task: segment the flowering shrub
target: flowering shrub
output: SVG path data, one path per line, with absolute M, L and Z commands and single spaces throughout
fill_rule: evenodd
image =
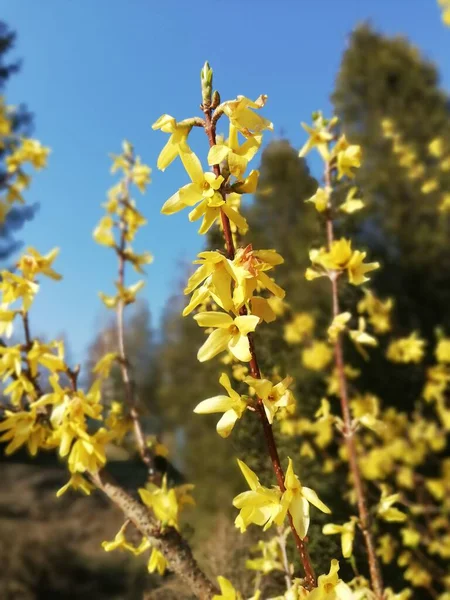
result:
M 382 400 L 354 386 L 358 373 L 344 357 L 348 342 L 367 360 L 382 346 L 388 360 L 400 364 L 422 362 L 426 343 L 417 332 L 385 342 L 391 329 L 394 300 L 377 298 L 371 290 L 363 287 L 380 265 L 346 237 L 335 236 L 336 217 L 364 210 L 364 198 L 351 182 L 363 159 L 361 148 L 340 132 L 338 120 L 315 113 L 312 125 L 303 125 L 309 137 L 299 153 L 302 157 L 317 149 L 323 163 L 323 184 L 307 202 L 316 210 L 324 231 L 323 246 L 310 250 L 310 264 L 300 285 L 313 285 L 316 278 L 329 280 L 331 310 L 327 329 L 317 338 L 315 318 L 307 313 L 295 314 L 283 330 L 287 344 L 300 345 L 302 365 L 327 377 L 328 391 L 313 419 L 299 418 L 290 375 L 266 373 L 258 359 L 258 330 L 263 322 L 274 325 L 286 292 L 272 278 L 284 258 L 273 249 L 256 249 L 242 242 L 242 235 L 252 236 L 241 210 L 241 197 L 257 190 L 259 171 L 248 167 L 262 145 L 264 132 L 274 129 L 271 122 L 260 114 L 268 99 L 264 94 L 254 100 L 241 96 L 224 102 L 213 88 L 213 71 L 206 62 L 201 72 L 202 115 L 180 121 L 163 114 L 152 127 L 170 135 L 156 162 L 161 171 L 180 158 L 189 180 L 162 205 L 162 213 L 169 215 L 187 208 L 189 221 L 199 221 L 202 236 L 215 226 L 223 236 L 223 247 L 199 253 L 184 293 L 191 295 L 183 312 L 205 330 L 205 340 L 196 353 L 200 363 L 224 356 L 236 383 L 223 371 L 218 378 L 218 395 L 203 400 L 193 409 L 196 414 L 218 413 L 217 432 L 224 439 L 232 435 L 236 422 L 248 413 L 260 422 L 273 471 L 273 480 L 262 482 L 241 456 L 237 464 L 247 484 L 232 502 L 238 512 L 234 524 L 243 533 L 251 526 L 278 531 L 273 538 L 261 540 L 256 550 L 262 555 L 248 560 L 247 567 L 265 577 L 276 571 L 283 572 L 286 589 L 277 599 L 409 598 L 416 587 L 441 600 L 450 598 L 450 581 L 443 565 L 450 556 L 449 492 L 450 466 L 448 459 L 439 461 L 435 477 L 422 476 L 420 467 L 446 450 L 450 419 L 446 392 L 450 379 L 450 340 L 439 331 L 435 354 L 437 363 L 429 368 L 423 393 L 410 415 L 382 407 Z M 87 391 L 78 386 L 79 368 L 67 364 L 62 341 L 42 343 L 31 333 L 30 312 L 42 278 L 61 279 L 53 267 L 59 250 L 42 255 L 32 247 L 18 260 L 15 271 L 1 272 L 0 334 L 8 338 L 22 330 L 21 343 L 0 346 L 0 365 L 7 401 L 0 424 L 6 455 L 25 445 L 33 456 L 39 451 L 55 451 L 68 462 L 69 480 L 56 494 L 61 496 L 71 487 L 88 495 L 96 487 L 124 512 L 124 523 L 113 540 L 102 543 L 106 552 L 121 550 L 136 555 L 148 553 L 148 571 L 163 574 L 167 568 L 176 572 L 199 598 L 242 599 L 232 583 L 217 573 L 217 587 L 199 567 L 180 531 L 180 512 L 193 501 L 191 484 L 171 487 L 155 468 L 155 457 L 167 452 L 160 442 L 147 437 L 141 423 L 135 383 L 124 339 L 124 310 L 134 302 L 145 281 L 128 282 L 130 267 L 140 275 L 152 260 L 150 253 L 137 254 L 131 245 L 145 221 L 131 195 L 134 188 L 145 194 L 152 173 L 126 141 L 121 154 L 113 156 L 112 173 L 120 172 L 120 179 L 109 192 L 104 214 L 93 233 L 96 242 L 113 250 L 118 260 L 114 294 L 99 294 L 106 308 L 116 312 L 117 350 L 104 355 L 94 368 L 94 382 Z M 323 535 L 340 535 L 342 555 L 354 567 L 355 577 L 346 583 L 339 577 L 339 559 L 332 559 L 328 573 L 317 574 L 308 551 L 308 531 L 316 509 L 329 516 L 331 510 L 308 485 L 308 471 L 300 475 L 294 457 L 280 456 L 272 425 L 278 420 L 284 435 L 300 434 L 312 455 L 323 456 L 324 476 L 344 464 L 348 475 L 348 494 L 355 511 L 342 523 L 326 522 Z M 8 106 L 0 104 L 1 143 L 15 146 L 7 160 L 8 176 L 5 197 L 0 203 L 3 220 L 12 202 L 23 202 L 22 191 L 29 184 L 28 163 L 37 169 L 45 166 L 49 150 L 35 140 L 13 139 Z M 146 468 L 147 484 L 138 490 L 140 502 L 114 482 L 107 472 L 108 447 L 122 444 L 131 434 Z M 114 366 L 120 368 L 125 397 L 108 405 L 102 400 L 102 386 Z M 409 587 L 395 592 L 384 586 L 381 566 L 396 561 Z M 369 580 L 362 576 L 353 551 L 356 535 L 364 541 Z M 341 289 L 347 285 L 363 289 L 351 310 L 341 310 Z M 206 146 L 203 162 L 188 145 L 195 130 L 204 135 Z M 296 571 L 288 555 L 287 538 L 292 535 L 301 572 Z M 217 123 L 227 121 L 228 139 L 217 136 Z M 126 533 L 132 525 L 141 535 L 137 546 Z M 49 382 L 50 392 L 44 391 L 43 379 Z M 263 598 L 257 588 L 252 599 Z

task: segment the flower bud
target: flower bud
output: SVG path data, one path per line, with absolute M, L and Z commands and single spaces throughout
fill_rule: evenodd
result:
M 203 105 L 211 105 L 212 85 L 213 75 L 213 71 L 209 65 L 210 64 L 206 61 L 201 71 L 201 79 L 202 95 Z
M 216 90 L 213 91 L 212 97 L 211 108 L 214 109 L 218 107 L 216 106 L 219 106 L 221 100 L 219 92 Z

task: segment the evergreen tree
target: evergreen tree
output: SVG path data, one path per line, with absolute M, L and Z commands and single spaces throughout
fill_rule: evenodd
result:
M 448 242 L 448 216 L 438 210 L 444 194 L 450 187 L 450 164 L 437 169 L 428 145 L 439 137 L 445 148 L 450 150 L 450 113 L 448 97 L 439 86 L 439 77 L 435 65 L 423 59 L 418 50 L 402 37 L 391 38 L 377 33 L 367 26 L 362 26 L 352 33 L 349 46 L 344 55 L 333 97 L 336 112 L 348 137 L 363 147 L 363 166 L 358 171 L 355 182 L 362 190 L 369 209 L 359 215 L 366 225 L 358 225 L 359 219 L 355 220 L 357 231 L 373 254 L 382 259 L 382 269 L 374 279 L 376 288 L 382 293 L 396 296 L 397 320 L 406 331 L 416 328 L 429 339 L 437 322 L 449 329 L 450 281 L 450 246 Z M 392 122 L 394 138 L 385 136 L 382 120 Z M 425 192 L 434 185 L 436 189 Z
M 38 206 L 20 206 L 16 204 L 8 213 L 4 223 L 0 224 L 0 262 L 4 262 L 21 247 L 22 243 L 15 238 L 15 232 L 21 229 L 25 222 L 32 219 Z M 20 70 L 20 61 L 9 61 L 9 54 L 14 47 L 16 39 L 16 34 L 10 30 L 4 22 L 0 21 L 0 95 L 4 94 L 9 78 Z M 15 108 L 12 119 L 13 125 L 12 129 L 15 134 L 29 135 L 32 127 L 32 116 L 25 106 L 21 105 Z M 6 189 L 6 182 L 7 174 L 5 166 L 5 159 L 12 152 L 11 144 L 6 143 L 0 146 L 0 193 Z

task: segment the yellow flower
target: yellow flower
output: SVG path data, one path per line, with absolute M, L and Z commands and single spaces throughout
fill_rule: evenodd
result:
M 125 249 L 123 253 L 124 258 L 130 262 L 137 273 L 144 274 L 145 272 L 141 266 L 146 265 L 153 263 L 153 257 L 150 253 L 146 251 L 141 254 L 136 254 L 130 249 Z
M 164 556 L 160 551 L 153 547 L 147 566 L 147 568 L 150 573 L 157 571 L 161 577 L 165 573 L 167 566 L 167 562 Z
M 212 600 L 242 600 L 241 594 L 235 590 L 232 584 L 229 580 L 222 576 L 218 576 L 217 578 L 221 592 L 220 595 L 217 594 L 213 596 Z
M 95 229 L 93 233 L 93 238 L 98 244 L 103 245 L 109 247 L 115 247 L 115 240 L 114 235 L 112 229 L 114 225 L 114 219 L 109 215 L 105 215 L 107 216 L 102 217 L 99 223 Z
M 424 182 L 421 187 L 421 192 L 424 194 L 428 194 L 438 189 L 438 181 L 435 179 L 431 179 Z
M 315 325 L 315 320 L 311 315 L 305 312 L 295 314 L 292 320 L 284 326 L 284 339 L 289 344 L 295 344 L 300 343 L 307 337 L 313 333 Z
M 366 252 L 362 252 L 355 250 L 347 266 L 347 271 L 349 282 L 354 285 L 360 285 L 370 279 L 365 274 L 379 268 L 379 262 L 369 263 L 365 263 L 363 262 L 366 256 Z
M 14 319 L 18 313 L 18 311 L 10 310 L 5 310 L 4 305 L 0 305 L 0 335 L 4 335 L 8 338 L 10 338 L 13 332 L 13 323 Z
M 360 199 L 354 197 L 357 192 L 357 187 L 352 187 L 349 191 L 346 198 L 345 202 L 340 205 L 338 209 L 348 214 L 352 214 L 364 208 L 364 202 Z
M 223 372 L 218 382 L 223 386 L 227 392 L 229 396 L 221 395 L 210 398 L 199 403 L 193 411 L 198 414 L 208 414 L 220 412 L 224 413 L 222 417 L 217 424 L 217 431 L 221 437 L 225 438 L 229 436 L 236 422 L 242 415 L 247 408 L 247 404 L 236 391 L 232 389 L 229 377 Z
M 61 280 L 61 275 L 55 272 L 51 266 L 59 252 L 59 248 L 55 248 L 46 255 L 44 256 L 40 255 L 38 251 L 33 248 L 28 248 L 27 253 L 20 258 L 17 264 L 17 267 L 22 273 L 25 278 L 33 281 L 36 275 L 41 274 L 56 280 Z
M 389 564 L 394 559 L 396 552 L 397 547 L 397 543 L 395 539 L 389 534 L 385 534 L 378 539 L 378 545 L 376 553 L 381 559 L 384 564 Z
M 231 293 L 231 281 L 235 277 L 230 263 L 224 255 L 217 251 L 206 251 L 198 254 L 198 259 L 193 262 L 200 265 L 194 273 L 189 279 L 186 287 L 183 293 L 188 294 L 195 290 L 189 303 L 182 312 L 183 316 L 187 315 L 200 304 L 210 297 L 222 308 L 227 311 L 233 309 L 233 303 Z
M 369 321 L 376 333 L 387 333 L 391 328 L 391 312 L 394 305 L 392 298 L 388 298 L 384 302 L 377 298 L 371 290 L 363 289 L 364 297 L 358 303 L 357 308 L 359 313 L 366 312 L 369 316 Z
M 22 163 L 28 162 L 37 170 L 44 168 L 47 163 L 47 159 L 50 152 L 49 148 L 43 146 L 38 140 L 30 139 L 23 139 L 21 142 L 21 146 L 12 154 L 6 157 L 7 173 L 16 173 Z
M 252 314 L 257 315 L 260 319 L 260 321 L 264 321 L 268 323 L 272 322 L 276 320 L 276 314 L 273 309 L 268 299 L 261 297 L 257 296 L 253 296 L 250 300 Z
M 402 539 L 403 541 L 403 545 L 407 547 L 416 548 L 419 544 L 421 540 L 421 536 L 419 532 L 415 529 L 411 527 L 406 527 L 401 530 Z
M 358 519 L 355 517 L 351 517 L 350 521 L 340 525 L 329 523 L 324 526 L 322 531 L 324 535 L 328 535 L 341 534 L 341 541 L 342 553 L 345 558 L 349 558 L 352 554 L 353 550 L 353 545 L 355 534 L 355 526 Z
M 131 174 L 131 179 L 133 183 L 137 186 L 141 193 L 145 193 L 146 187 L 150 182 L 151 167 L 150 167 L 142 163 L 140 157 L 137 157 L 133 163 Z
M 338 578 L 339 563 L 335 558 L 331 562 L 330 570 L 328 574 L 319 576 L 316 588 L 311 591 L 308 596 L 308 600 L 351 600 L 355 597 L 347 584 Z
M 171 133 L 168 142 L 160 153 L 157 160 L 157 168 L 163 171 L 167 168 L 179 154 L 182 146 L 184 147 L 187 143 L 187 138 L 193 126 L 181 123 L 177 123 L 175 119 L 169 115 L 164 114 L 152 125 L 152 129 L 156 130 L 159 129 L 166 133 Z
M 320 371 L 326 368 L 331 361 L 333 356 L 332 350 L 325 342 L 317 341 L 313 341 L 311 345 L 303 350 L 302 355 L 302 363 L 307 368 L 316 371 Z
M 0 346 L 0 356 L 2 357 L 0 361 L 0 374 L 3 380 L 14 375 L 20 376 L 22 371 L 22 349 L 20 344 L 15 346 Z
M 142 288 L 145 284 L 145 282 L 141 280 L 136 283 L 132 285 L 127 288 L 118 283 L 115 284 L 118 290 L 118 294 L 115 296 L 108 296 L 101 292 L 100 291 L 99 295 L 106 307 L 111 309 L 116 308 L 119 302 L 123 302 L 125 306 L 132 303 L 136 301 L 136 295 Z
M 428 144 L 428 149 L 431 155 L 438 158 L 443 156 L 445 147 L 443 138 L 435 138 Z
M 187 492 L 192 486 L 180 486 L 181 493 L 178 498 L 176 489 L 172 488 L 168 489 L 166 476 L 164 476 L 160 487 L 150 483 L 144 488 L 139 488 L 138 491 L 141 498 L 144 503 L 153 510 L 157 519 L 161 521 L 164 526 L 171 526 L 178 529 L 178 519 L 180 508 L 183 504 L 193 502 L 192 498 L 185 493 L 185 488 Z
M 337 157 L 338 179 L 341 179 L 346 176 L 351 179 L 355 177 L 355 172 L 352 170 L 359 168 L 361 164 L 362 151 L 360 146 L 351 144 L 344 149 L 338 152 Z
M 266 271 L 273 269 L 275 266 L 284 263 L 283 259 L 278 253 L 273 250 L 263 250 L 255 251 L 250 243 L 244 248 L 238 248 L 234 259 L 231 263 L 231 266 L 235 281 L 235 286 L 233 294 L 233 299 L 236 310 L 251 299 L 253 292 L 257 289 L 263 288 L 268 290 L 274 295 L 282 299 L 285 294 L 284 290 L 280 287 L 267 275 Z
M 4 309 L 8 308 L 5 305 L 11 304 L 20 299 L 22 299 L 22 308 L 26 313 L 29 309 L 39 288 L 38 284 L 34 282 L 8 271 L 2 271 L 1 273 L 0 290 L 3 295 L 2 303 Z
M 322 119 L 319 119 L 314 122 L 314 127 L 311 127 L 304 123 L 301 124 L 310 137 L 299 152 L 299 157 L 304 157 L 312 148 L 316 147 L 323 159 L 328 161 L 329 153 L 328 144 L 333 139 L 333 135 L 329 132 Z
M 307 203 L 311 203 L 315 205 L 316 210 L 320 213 L 324 212 L 329 206 L 330 192 L 326 189 L 319 187 L 313 196 L 305 201 Z
M 247 569 L 259 571 L 265 575 L 275 570 L 283 571 L 283 566 L 281 560 L 280 542 L 278 537 L 274 537 L 267 542 L 262 540 L 259 540 L 256 546 L 250 550 L 253 552 L 257 551 L 261 553 L 261 557 L 254 558 L 246 561 L 245 565 Z
M 386 486 L 382 483 L 382 493 L 380 501 L 378 506 L 377 513 L 379 517 L 386 521 L 391 522 L 401 522 L 407 520 L 407 515 L 392 505 L 400 500 L 400 493 L 389 494 Z
M 193 183 L 185 185 L 166 201 L 161 210 L 163 214 L 173 214 L 188 206 L 198 204 L 189 214 L 189 220 L 194 221 L 203 216 L 203 220 L 199 233 L 203 234 L 207 232 L 219 216 L 221 210 L 227 215 L 229 219 L 241 229 L 246 230 L 247 226 L 246 220 L 232 207 L 226 203 L 220 189 L 224 180 L 221 175 L 217 176 L 213 173 L 209 172 L 204 173 L 198 157 L 188 148 L 182 150 L 180 154 L 181 159 Z
M 104 355 L 96 364 L 93 369 L 92 372 L 96 374 L 102 378 L 108 378 L 110 374 L 113 364 L 118 360 L 119 356 L 117 352 L 109 352 Z
M 74 490 L 78 490 L 82 491 L 85 495 L 90 495 L 91 491 L 96 488 L 91 484 L 80 474 L 77 473 L 72 475 L 67 483 L 63 486 L 56 492 L 56 496 L 59 497 L 65 493 L 69 488 L 73 488 Z
M 5 432 L 0 438 L 1 442 L 9 442 L 5 450 L 5 454 L 9 455 L 18 450 L 21 446 L 26 445 L 31 455 L 35 456 L 38 450 L 44 443 L 49 434 L 48 428 L 39 420 L 37 410 L 35 406 L 31 405 L 30 411 L 22 411 L 14 412 L 7 410 L 5 412 L 5 418 L 0 423 L 0 430 Z
M 223 351 L 228 348 L 235 357 L 243 362 L 249 362 L 251 359 L 250 346 L 248 338 L 248 334 L 254 331 L 259 322 L 259 317 L 252 315 L 239 316 L 234 318 L 225 313 L 221 312 L 208 311 L 199 313 L 193 317 L 201 327 L 211 327 L 216 328 L 209 336 L 198 352 L 197 357 L 201 363 L 212 358 Z
M 345 312 L 339 314 L 333 318 L 333 320 L 327 331 L 329 341 L 335 343 L 337 340 L 340 334 L 346 330 L 348 321 L 350 320 L 352 316 L 350 312 Z
M 350 338 L 355 344 L 356 348 L 367 361 L 369 357 L 363 346 L 367 346 L 376 347 L 378 343 L 377 339 L 370 335 L 366 331 L 366 322 L 363 317 L 359 317 L 358 322 L 358 329 L 354 330 L 349 330 L 349 334 Z
M 378 268 L 380 263 L 363 263 L 367 253 L 357 250 L 353 251 L 351 247 L 351 241 L 344 238 L 333 241 L 329 251 L 323 249 L 310 251 L 310 259 L 313 266 L 306 271 L 305 278 L 309 280 L 326 275 L 333 272 L 347 271 L 349 282 L 354 285 L 359 285 L 369 280 L 365 274 Z
M 223 110 L 230 120 L 230 123 L 246 137 L 249 137 L 254 134 L 260 134 L 264 129 L 273 130 L 273 124 L 253 111 L 252 109 L 261 109 L 265 104 L 267 99 L 267 95 L 260 95 L 254 102 L 243 96 L 238 96 L 236 100 L 227 101 L 222 104 Z
M 248 376 L 243 381 L 254 389 L 258 397 L 262 400 L 268 421 L 272 424 L 275 413 L 281 408 L 291 408 L 295 406 L 295 401 L 292 392 L 289 388 L 293 381 L 292 377 L 287 377 L 275 385 L 270 381 L 266 379 L 258 379 Z
M 419 363 L 423 359 L 424 351 L 425 341 L 419 338 L 417 333 L 413 332 L 410 336 L 398 339 L 391 342 L 388 347 L 386 354 L 387 359 L 393 362 L 402 363 Z
M 450 338 L 443 338 L 439 340 L 439 341 L 436 347 L 435 352 L 436 360 L 440 363 L 450 363 Z
M 37 396 L 35 388 L 33 384 L 23 371 L 19 376 L 14 378 L 11 382 L 4 390 L 4 394 L 10 396 L 10 402 L 15 406 L 21 406 L 22 398 L 24 394 L 30 398 L 34 400 Z
M 30 365 L 31 374 L 34 378 L 38 373 L 38 366 L 40 365 L 48 369 L 52 373 L 66 370 L 66 365 L 64 361 L 64 347 L 63 342 L 53 342 L 50 344 L 41 344 L 38 340 L 34 340 L 33 344 L 27 355 L 29 365 Z M 56 350 L 56 355 L 52 352 Z
M 122 525 L 119 531 L 116 535 L 113 541 L 109 542 L 106 541 L 102 542 L 102 547 L 106 552 L 110 552 L 116 550 L 125 550 L 130 552 L 135 555 L 139 555 L 148 548 L 150 544 L 149 544 L 148 540 L 144 539 L 143 540 L 139 547 L 135 547 L 126 540 L 125 533 L 128 526 L 128 521 Z
M 71 473 L 82 473 L 86 471 L 95 473 L 101 469 L 106 464 L 105 444 L 110 440 L 106 437 L 107 433 L 105 429 L 101 428 L 95 434 L 91 436 L 85 432 L 78 431 L 79 436 L 73 444 L 71 448 L 68 460 L 68 466 Z
M 331 511 L 318 497 L 315 491 L 308 487 L 302 486 L 299 479 L 294 473 L 292 460 L 289 458 L 289 462 L 285 477 L 285 486 L 286 490 L 283 495 L 282 502 L 286 503 L 287 509 L 291 515 L 295 529 L 302 540 L 307 534 L 310 520 L 309 513 L 309 502 L 323 512 L 329 514 Z
M 444 193 L 441 198 L 441 202 L 438 207 L 438 210 L 443 213 L 447 213 L 450 212 L 450 193 Z
M 237 178 L 241 179 L 247 169 L 248 163 L 255 155 L 259 149 L 262 141 L 262 135 L 257 135 L 251 136 L 241 145 L 239 145 L 238 136 L 238 129 L 230 122 L 229 137 L 226 142 L 217 142 L 210 150 L 208 154 L 208 163 L 210 166 L 222 163 L 226 159 L 230 173 Z
M 242 181 L 238 181 L 231 186 L 231 189 L 239 194 L 249 193 L 253 193 L 257 190 L 259 178 L 259 170 L 252 170 L 246 178 Z
M 235 525 L 244 533 L 249 525 L 253 523 L 260 526 L 264 526 L 264 531 L 268 529 L 274 521 L 277 525 L 281 525 L 286 515 L 287 505 L 281 501 L 282 495 L 280 490 L 276 487 L 269 489 L 261 485 L 257 476 L 246 464 L 239 460 L 238 461 L 239 466 L 251 490 L 244 492 L 234 498 L 233 505 L 241 511 L 235 521 Z

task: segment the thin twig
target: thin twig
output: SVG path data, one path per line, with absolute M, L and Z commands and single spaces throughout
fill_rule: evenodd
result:
M 131 365 L 126 353 L 125 343 L 124 322 L 124 311 L 125 305 L 123 299 L 119 297 L 117 308 L 117 328 L 119 359 L 120 368 L 125 390 L 125 399 L 129 408 L 129 412 L 133 425 L 134 434 L 140 456 L 148 471 L 148 476 L 150 480 L 154 480 L 157 476 L 154 464 L 153 454 L 147 445 L 143 428 L 140 419 L 137 403 L 136 385 L 131 372 Z M 127 227 L 126 221 L 123 217 L 119 222 L 120 234 L 120 241 L 117 249 L 118 261 L 118 283 L 121 289 L 125 284 L 125 258 Z M 125 181 L 126 195 L 121 204 L 126 207 L 128 200 L 129 179 Z
M 383 582 L 379 563 L 376 553 L 373 537 L 371 531 L 371 522 L 368 510 L 364 486 L 358 462 L 356 447 L 349 404 L 348 389 L 343 353 L 342 334 L 338 333 L 334 347 L 335 362 L 338 378 L 339 394 L 342 416 L 344 421 L 343 434 L 348 453 L 350 470 L 356 495 L 359 517 L 359 525 L 363 535 L 367 553 L 371 582 L 377 600 L 382 600 L 384 596 Z M 338 275 L 330 276 L 332 293 L 332 305 L 333 319 L 340 314 L 338 291 Z M 331 249 L 334 239 L 334 230 L 331 210 L 329 207 L 326 213 L 326 229 L 328 250 Z M 332 189 L 331 174 L 331 166 L 329 161 L 326 162 L 324 180 L 327 189 L 330 193 Z
M 95 486 L 103 492 L 123 513 L 127 519 L 131 521 L 140 533 L 149 540 L 152 546 L 162 552 L 171 570 L 178 575 L 185 581 L 197 598 L 201 600 L 210 600 L 218 591 L 197 564 L 190 547 L 178 531 L 171 526 L 161 530 L 159 523 L 145 506 L 124 491 L 105 471 L 96 473 L 90 473 L 90 477 Z

